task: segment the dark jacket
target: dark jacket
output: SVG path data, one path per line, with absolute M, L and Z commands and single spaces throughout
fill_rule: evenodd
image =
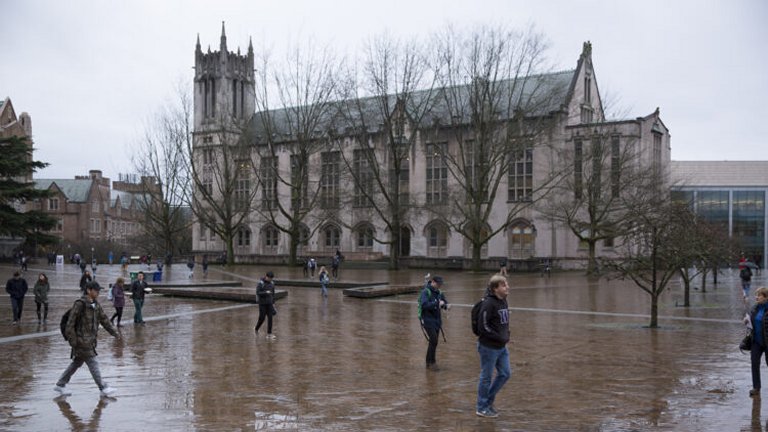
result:
M 478 341 L 483 345 L 492 348 L 497 349 L 505 347 L 510 338 L 509 327 L 509 313 L 507 301 L 500 299 L 494 295 L 489 295 L 483 302 L 479 314 L 479 326 L 480 333 Z
M 50 288 L 50 284 L 42 282 L 39 279 L 35 284 L 33 291 L 35 298 L 35 302 L 42 303 L 48 303 L 48 295 Z
M 12 278 L 7 281 L 6 287 L 6 291 L 10 296 L 10 297 L 19 299 L 24 297 L 28 290 L 28 286 L 26 280 L 20 277 L 18 278 Z
M 755 333 L 753 329 L 753 343 L 760 343 L 764 347 L 768 347 L 768 308 L 763 317 L 762 324 L 762 333 L 763 341 L 757 341 L 755 337 Z M 756 318 L 758 310 L 759 304 L 754 304 L 749 313 L 751 322 L 754 328 L 756 324 Z M 768 305 L 766 305 L 767 309 Z
M 123 285 L 114 284 L 112 287 L 113 304 L 116 308 L 125 306 L 125 294 Z
M 131 288 L 132 294 L 134 299 L 144 300 L 145 296 L 145 292 L 144 289 L 148 287 L 145 279 L 141 281 L 137 279 L 132 283 Z
M 92 276 L 90 275 L 83 274 L 81 277 L 79 284 L 82 293 L 86 293 L 86 287 L 88 282 L 92 281 Z
M 263 278 L 258 281 L 257 287 L 257 295 L 259 304 L 273 304 L 274 302 L 275 287 L 273 282 L 267 281 Z
M 97 345 L 97 335 L 99 324 L 103 327 L 113 336 L 117 337 L 117 333 L 110 322 L 100 305 L 97 301 L 92 302 L 87 296 L 83 296 L 74 303 L 65 331 L 66 336 L 69 343 L 72 348 L 72 356 L 86 359 L 97 355 L 95 348 Z
M 442 325 L 441 318 L 441 313 L 438 301 L 443 300 L 447 306 L 447 300 L 441 291 L 434 288 L 429 281 L 422 291 L 419 298 L 419 302 L 421 306 L 421 320 L 424 328 L 436 329 L 440 329 Z

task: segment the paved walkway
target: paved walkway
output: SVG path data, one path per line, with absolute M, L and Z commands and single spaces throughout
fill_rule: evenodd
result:
M 441 340 L 437 355 L 442 371 L 435 373 L 424 370 L 426 344 L 415 317 L 415 294 L 372 300 L 346 298 L 334 287 L 325 301 L 318 288 L 286 288 L 288 296 L 278 302 L 274 343 L 253 335 L 257 306 L 249 304 L 149 296 L 145 308 L 146 326 L 131 326 L 132 305 L 126 307 L 121 341 L 102 331 L 99 340 L 99 359 L 104 378 L 119 390 L 116 399 L 101 399 L 86 369 L 78 371 L 69 386 L 75 394 L 65 399 L 55 398 L 51 387 L 68 362 L 69 349 L 57 330 L 59 317 L 78 294 L 79 271 L 70 265 L 61 270 L 31 268 L 26 277 L 31 283 L 40 270 L 47 271 L 53 285 L 49 326 L 37 326 L 32 297 L 27 296 L 22 326 L 11 326 L 8 296 L 0 298 L 0 313 L 8 313 L 0 330 L 0 430 L 118 430 L 153 429 L 176 430 L 751 430 L 767 425 L 759 403 L 746 396 L 750 385 L 749 360 L 736 349 L 743 330 L 739 322 L 743 309 L 735 275 L 723 275 L 718 289 L 692 293 L 693 308 L 674 307 L 683 297 L 678 285 L 663 295 L 659 330 L 647 330 L 648 295 L 624 281 L 588 280 L 578 274 L 554 274 L 550 279 L 532 275 L 511 275 L 512 342 L 510 348 L 514 374 L 496 402 L 502 414 L 498 419 L 479 419 L 473 414 L 478 362 L 469 325 L 469 308 L 479 297 L 489 273 L 445 272 L 447 297 L 454 307 L 445 316 L 446 343 Z M 388 280 L 396 284 L 420 283 L 424 271 L 342 270 L 342 281 Z M 237 266 L 229 270 L 213 266 L 206 281 L 239 281 L 251 288 L 267 268 Z M 100 266 L 96 279 L 105 284 L 119 275 L 119 267 Z M 178 264 L 164 274 L 171 281 L 184 283 L 187 269 Z M 302 278 L 301 269 L 276 268 L 277 280 Z M 12 268 L 0 266 L 0 277 L 10 277 Z M 100 300 L 108 311 L 112 309 L 104 294 Z M 760 275 L 753 285 L 765 283 Z M 197 273 L 192 282 L 204 279 Z

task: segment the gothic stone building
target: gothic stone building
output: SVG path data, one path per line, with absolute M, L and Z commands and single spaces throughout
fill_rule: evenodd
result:
M 642 159 L 655 169 L 666 172 L 670 161 L 670 135 L 657 110 L 646 116 L 622 121 L 606 121 L 593 65 L 591 44 L 586 43 L 574 70 L 525 78 L 536 84 L 551 86 L 554 97 L 538 112 L 551 121 L 544 145 L 539 145 L 512 160 L 493 204 L 495 209 L 488 221 L 488 230 L 503 229 L 482 247 L 481 256 L 486 267 L 496 269 L 503 256 L 511 259 L 513 267 L 548 259 L 561 268 L 583 267 L 588 250 L 570 230 L 545 218 L 536 206 L 529 206 L 508 221 L 507 208 L 526 199 L 551 175 L 553 154 L 582 155 L 596 130 L 609 131 L 610 148 L 616 150 L 632 144 Z M 435 145 L 447 146 L 448 153 L 456 150 L 456 141 L 447 133 L 437 139 L 423 132 L 412 145 L 407 168 L 407 181 L 403 184 L 411 209 L 403 222 L 399 247 L 404 265 L 467 267 L 472 254 L 470 244 L 438 213 L 428 210 L 436 205 L 435 197 L 456 186 L 457 181 L 433 150 Z M 256 131 L 253 146 L 263 145 L 256 137 L 267 132 L 260 128 L 254 100 L 254 53 L 251 45 L 245 55 L 228 51 L 223 26 L 219 51 L 203 53 L 198 38 L 195 55 L 194 99 L 195 159 L 209 164 L 217 144 L 217 122 L 223 115 L 250 121 Z M 340 249 L 348 258 L 369 259 L 390 255 L 389 245 L 373 241 L 388 236 L 384 225 L 374 212 L 352 205 L 342 205 L 331 215 L 320 205 L 302 228 L 303 243 L 297 253 L 301 256 L 328 256 Z M 256 179 L 260 161 L 250 162 L 253 172 L 243 179 L 240 187 L 261 189 L 254 197 L 249 213 L 235 239 L 235 262 L 280 262 L 288 255 L 289 238 L 253 208 L 273 198 L 290 201 L 290 192 L 283 183 L 265 187 L 264 178 Z M 322 184 L 321 194 L 328 194 L 339 203 L 338 196 L 349 197 L 355 195 L 355 184 L 345 180 L 343 159 L 353 161 L 358 146 L 355 136 L 338 127 L 334 144 L 310 158 L 315 168 L 311 184 Z M 198 219 L 193 230 L 193 248 L 197 253 L 217 254 L 226 249 L 223 242 Z M 277 170 L 290 174 L 292 159 L 290 136 L 275 153 Z M 597 245 L 597 256 L 613 253 L 613 242 L 605 241 Z

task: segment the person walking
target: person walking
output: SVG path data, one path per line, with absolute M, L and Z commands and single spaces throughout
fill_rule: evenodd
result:
M 745 318 L 745 324 L 752 327 L 751 364 L 752 388 L 749 392 L 750 397 L 760 397 L 761 384 L 760 367 L 761 357 L 766 353 L 766 363 L 768 363 L 768 288 L 764 287 L 760 287 L 756 291 L 755 297 L 756 303 L 751 309 L 748 317 Z
M 144 280 L 145 275 L 141 270 L 137 275 L 137 279 L 131 284 L 132 298 L 135 307 L 134 320 L 134 324 L 144 324 L 142 312 L 147 284 Z
M 751 287 L 751 281 L 752 273 L 750 267 L 747 263 L 749 262 L 746 260 L 742 266 L 740 262 L 741 268 L 739 274 L 741 281 L 744 299 L 746 300 L 748 298 Z
M 86 288 L 88 282 L 92 281 L 92 277 L 90 271 L 86 270 L 85 270 L 82 275 L 79 283 L 80 289 L 82 294 L 85 294 Z
M 122 277 L 118 277 L 116 281 L 112 286 L 112 301 L 115 308 L 115 312 L 110 319 L 110 323 L 114 324 L 115 318 L 117 318 L 117 327 L 122 327 L 121 322 L 123 311 L 125 304 L 125 299 L 124 280 Z
M 263 278 L 260 279 L 257 285 L 257 294 L 259 305 L 259 315 L 257 323 L 255 327 L 255 333 L 258 335 L 260 327 L 261 327 L 266 317 L 267 323 L 267 339 L 273 340 L 277 337 L 272 334 L 273 320 L 273 316 L 276 312 L 274 305 L 275 286 L 273 281 L 274 277 L 274 273 L 272 271 L 268 271 Z
M 20 322 L 23 309 L 24 298 L 28 290 L 28 285 L 26 280 L 22 278 L 19 271 L 15 271 L 12 278 L 7 281 L 6 286 L 6 292 L 9 294 L 12 308 L 12 312 L 13 318 L 12 325 L 16 325 Z
M 443 285 L 444 281 L 442 277 L 438 276 L 432 276 L 427 282 L 421 292 L 419 298 L 419 318 L 428 340 L 428 347 L 426 357 L 426 369 L 434 371 L 438 371 L 439 369 L 436 363 L 436 351 L 439 335 L 442 329 L 441 310 L 447 310 L 449 305 L 444 295 L 440 289 Z
M 203 277 L 206 278 L 207 278 L 208 274 L 208 271 L 209 263 L 207 255 L 203 255 L 202 259 L 202 263 Z
M 337 248 L 336 254 L 332 257 L 331 266 L 332 275 L 335 281 L 338 279 L 338 274 L 339 268 L 341 263 L 344 258 L 343 256 Z
M 85 294 L 79 299 L 75 301 L 65 328 L 65 336 L 71 347 L 71 362 L 56 383 L 54 390 L 62 396 L 71 395 L 66 387 L 74 373 L 85 363 L 88 367 L 91 374 L 103 397 L 113 395 L 116 390 L 103 381 L 96 356 L 97 336 L 99 325 L 103 327 L 113 336 L 117 338 L 119 335 L 109 321 L 97 299 L 101 288 L 97 282 L 91 281 L 87 285 Z
M 321 285 L 321 292 L 323 297 L 327 298 L 328 294 L 328 285 L 330 281 L 330 279 L 328 275 L 328 273 L 324 266 L 321 266 L 320 269 L 319 274 L 319 278 Z
M 190 257 L 188 260 L 187 265 L 187 267 L 189 270 L 188 278 L 192 278 L 194 274 L 194 268 L 195 264 L 194 257 Z
M 510 339 L 509 326 L 509 311 L 506 298 L 509 290 L 507 279 L 498 273 L 490 278 L 486 295 L 480 307 L 478 321 L 479 333 L 477 347 L 481 365 L 481 372 L 479 377 L 476 407 L 476 414 L 481 417 L 497 417 L 498 413 L 494 406 L 495 398 L 502 387 L 511 376 L 511 371 L 508 350 L 506 346 Z M 497 376 L 492 380 L 494 368 Z
M 50 290 L 50 285 L 47 277 L 44 273 L 40 273 L 38 279 L 33 288 L 33 292 L 35 297 L 36 309 L 38 320 L 38 324 L 47 324 L 47 317 L 49 309 L 48 300 L 48 294 Z M 44 310 L 41 318 L 41 307 Z
M 506 276 L 508 273 L 507 269 L 508 265 L 508 261 L 507 257 L 503 257 L 500 262 L 500 269 L 499 274 Z
M 316 270 L 317 263 L 315 258 L 310 258 L 309 261 L 309 263 L 310 277 L 313 278 L 315 273 L 315 268 Z

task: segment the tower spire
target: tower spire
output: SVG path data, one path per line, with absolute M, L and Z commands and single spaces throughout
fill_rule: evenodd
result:
M 226 38 L 225 29 L 225 23 L 226 22 L 222 21 L 222 32 L 221 36 L 220 49 L 222 52 L 226 52 L 227 50 Z
M 201 52 L 201 46 L 200 42 L 199 33 L 197 35 L 196 48 L 196 52 Z

